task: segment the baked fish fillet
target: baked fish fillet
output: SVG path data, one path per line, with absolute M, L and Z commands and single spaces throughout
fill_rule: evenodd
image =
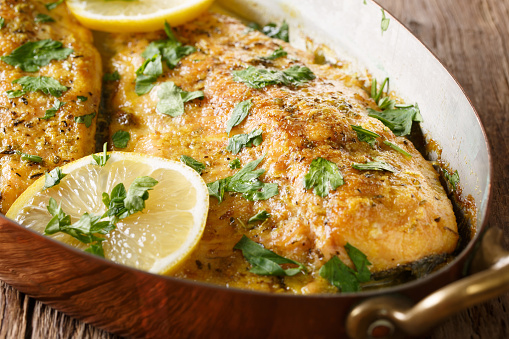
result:
M 149 93 L 139 96 L 135 92 L 136 71 L 144 62 L 142 54 L 150 42 L 167 38 L 163 32 L 150 34 L 112 35 L 107 43 L 113 54 L 108 66 L 108 72 L 118 71 L 121 79 L 109 87 L 106 108 L 111 118 L 110 137 L 120 130 L 130 132 L 130 140 L 124 150 L 151 154 L 177 160 L 184 154 L 206 164 L 202 177 L 208 183 L 230 176 L 240 170 L 228 168 L 230 161 L 238 158 L 243 166 L 251 161 L 264 157 L 258 168 L 267 170 L 261 180 L 278 185 L 279 194 L 267 200 L 254 202 L 246 200 L 238 193 L 226 193 L 223 203 L 211 196 L 206 230 L 198 247 L 189 259 L 174 275 L 197 280 L 244 288 L 302 293 L 326 290 L 323 279 L 317 278 L 319 268 L 335 254 L 345 263 L 353 265 L 343 248 L 348 242 L 367 255 L 372 273 L 383 271 L 436 254 L 452 253 L 458 241 L 457 226 L 451 205 L 433 168 L 405 138 L 396 136 L 378 120 L 367 116 L 367 107 L 375 108 L 375 104 L 353 78 L 337 67 L 313 64 L 313 55 L 297 50 L 284 42 L 248 29 L 237 20 L 217 14 L 208 14 L 174 30 L 183 44 L 194 46 L 197 51 L 182 59 L 173 70 L 166 68 Z M 279 254 L 305 264 L 312 274 L 281 278 L 256 275 L 248 272 L 250 266 L 239 251 L 232 249 L 243 234 Z M 233 80 L 232 72 L 252 66 L 283 70 L 295 65 L 307 65 L 317 78 L 299 86 L 271 85 L 258 90 Z M 304 188 L 303 181 L 313 159 L 321 157 L 337 164 L 344 177 L 344 184 L 323 198 Z M 226 150 L 228 139 L 225 127 L 236 104 L 252 99 L 252 107 L 246 119 L 232 130 L 230 136 L 262 129 L 263 142 L 257 146 L 243 149 L 237 156 Z M 171 80 L 185 91 L 204 91 L 204 98 L 185 102 L 185 114 L 173 118 L 156 111 L 160 84 Z M 358 125 L 375 132 L 411 154 L 409 159 L 381 142 L 373 146 L 359 140 L 351 125 Z M 395 173 L 384 171 L 360 171 L 352 168 L 352 163 L 363 163 L 376 158 L 397 168 Z M 271 214 L 270 218 L 261 225 L 246 227 L 248 219 L 263 209 Z M 259 58 L 270 54 L 280 46 L 289 53 L 285 56 L 272 61 Z
M 54 1 L 2 0 L 0 4 L 0 17 L 6 21 L 0 31 L 0 74 L 0 154 L 1 173 L 0 178 L 0 211 L 5 214 L 12 203 L 33 181 L 55 167 L 82 157 L 93 152 L 95 148 L 95 117 L 89 116 L 97 112 L 100 103 L 102 67 L 99 54 L 94 47 L 91 32 L 81 26 L 70 14 L 64 3 L 49 11 L 45 5 Z M 62 49 L 68 48 L 74 50 L 64 59 L 54 59 L 42 67 L 16 65 L 16 61 L 22 61 L 26 51 L 8 59 L 16 49 L 29 43 L 44 41 L 62 42 Z M 51 77 L 67 88 L 54 96 L 50 93 L 27 90 L 24 94 L 9 98 L 8 91 L 22 91 L 22 85 L 12 82 L 27 76 L 32 77 Z M 42 162 L 26 160 L 20 153 L 42 157 Z M 60 49 L 50 49 L 50 53 L 61 53 Z M 52 117 L 45 119 L 47 109 Z M 78 119 L 81 123 L 75 121 L 75 117 L 83 117 Z

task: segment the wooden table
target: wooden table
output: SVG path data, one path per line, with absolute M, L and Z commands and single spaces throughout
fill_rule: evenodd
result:
M 458 80 L 477 109 L 490 140 L 494 163 L 493 198 L 489 223 L 493 226 L 503 228 L 505 235 L 509 238 L 509 53 L 509 0 L 379 0 L 378 2 L 402 22 L 432 50 Z M 114 338 L 113 335 L 58 312 L 0 282 L 0 338 Z M 490 338 L 509 338 L 509 297 L 505 295 L 496 299 L 463 312 L 448 320 L 430 334 L 430 338 Z

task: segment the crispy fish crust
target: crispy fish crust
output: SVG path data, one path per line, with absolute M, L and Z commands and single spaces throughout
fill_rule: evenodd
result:
M 367 116 L 366 107 L 375 107 L 374 101 L 344 72 L 331 66 L 313 64 L 313 55 L 295 49 L 280 40 L 269 38 L 256 31 L 250 31 L 237 20 L 216 14 L 207 14 L 192 23 L 176 28 L 177 35 L 182 42 L 196 47 L 196 52 L 184 58 L 174 70 L 166 70 L 157 83 L 171 80 L 185 91 L 203 90 L 206 98 L 186 103 L 184 115 L 174 118 L 158 113 L 156 109 L 158 87 L 139 97 L 134 90 L 135 72 L 143 63 L 142 53 L 151 41 L 165 38 L 164 33 L 112 36 L 109 45 L 114 55 L 107 67 L 120 73 L 122 79 L 108 89 L 107 110 L 111 116 L 110 135 L 120 130 L 129 131 L 131 139 L 125 150 L 152 154 L 176 160 L 182 155 L 187 155 L 208 165 L 202 176 L 207 183 L 235 174 L 227 165 L 238 157 L 242 165 L 266 155 L 259 167 L 266 170 L 262 181 L 278 184 L 280 194 L 265 201 L 251 202 L 236 194 L 226 193 L 222 204 L 212 197 L 205 233 L 197 249 L 175 275 L 197 280 L 254 289 L 303 293 L 326 291 L 328 284 L 318 276 L 318 269 L 334 255 L 351 265 L 343 246 L 348 242 L 365 253 L 372 264 L 371 272 L 387 270 L 435 254 L 450 253 L 455 249 L 458 238 L 456 222 L 451 205 L 432 167 L 405 138 L 397 137 L 379 121 Z M 240 253 L 232 249 L 243 234 L 283 256 L 305 263 L 312 273 L 283 279 L 255 275 L 247 272 L 250 267 Z M 307 65 L 315 74 L 317 79 L 298 87 L 275 85 L 255 90 L 242 83 L 233 81 L 232 71 L 243 69 L 250 65 L 275 69 L 285 69 L 294 65 Z M 336 163 L 345 178 L 345 183 L 323 199 L 303 187 L 303 180 L 312 160 L 321 157 Z M 225 150 L 228 142 L 225 126 L 235 104 L 251 98 L 254 103 L 249 115 L 231 134 L 248 133 L 258 128 L 263 129 L 263 143 L 257 147 L 245 148 L 236 156 Z M 359 125 L 376 133 L 410 153 L 413 158 L 407 158 L 379 141 L 374 148 L 359 140 L 350 125 Z M 396 168 L 398 172 L 360 171 L 352 168 L 352 163 L 363 163 L 375 158 L 387 162 Z M 272 215 L 266 222 L 251 229 L 246 227 L 249 218 L 264 209 Z M 274 61 L 263 61 L 258 57 L 270 55 L 280 45 L 288 52 L 288 56 Z
M 95 148 L 95 117 L 89 129 L 84 124 L 75 122 L 75 117 L 97 112 L 101 94 L 101 76 L 102 68 L 99 54 L 94 47 L 91 32 L 79 25 L 63 4 L 48 12 L 42 1 L 4 0 L 0 2 L 0 17 L 5 18 L 5 26 L 0 31 L 0 56 L 8 55 L 15 49 L 28 42 L 51 39 L 62 42 L 64 47 L 74 49 L 73 53 L 65 60 L 53 60 L 49 65 L 42 67 L 39 72 L 27 73 L 0 60 L 0 140 L 1 144 L 0 211 L 5 214 L 12 203 L 33 181 L 55 167 L 82 157 L 93 152 Z M 4 93 L 9 90 L 19 90 L 20 86 L 10 82 L 24 76 L 46 76 L 53 77 L 69 89 L 58 99 L 65 104 L 52 119 L 43 120 L 46 110 L 54 106 L 55 97 L 38 92 L 29 92 L 18 98 L 9 99 Z M 20 151 L 27 154 L 37 155 L 43 158 L 41 164 L 22 160 L 13 151 Z M 36 14 L 49 14 L 56 22 L 35 23 Z M 89 98 L 83 102 L 76 98 L 82 96 Z

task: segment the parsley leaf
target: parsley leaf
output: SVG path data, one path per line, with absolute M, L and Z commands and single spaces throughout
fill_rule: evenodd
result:
M 140 67 L 136 72 L 137 76 L 135 86 L 135 91 L 139 96 L 148 93 L 154 86 L 153 81 L 154 83 L 157 79 L 163 72 L 162 64 L 161 59 L 161 55 L 154 55 L 151 59 L 147 59 Z
M 362 142 L 366 142 L 367 143 L 372 147 L 374 147 L 375 142 L 375 138 L 380 137 L 381 137 L 379 134 L 363 128 L 361 126 L 351 125 L 352 128 L 357 134 L 358 139 Z
M 105 73 L 103 77 L 103 81 L 117 81 L 121 79 L 120 74 L 116 70 L 112 73 Z
M 73 49 L 67 48 L 63 48 L 61 42 L 47 39 L 33 42 L 28 42 L 12 51 L 10 55 L 0 57 L 1 60 L 12 66 L 18 67 L 27 72 L 35 72 L 39 71 L 40 67 L 48 65 L 53 60 L 63 60 L 73 53 Z
M 260 145 L 263 141 L 262 136 L 262 129 L 257 129 L 247 134 L 241 134 L 235 135 L 228 140 L 227 150 L 234 154 L 238 154 L 243 147 L 251 147 Z
M 48 11 L 50 11 L 56 8 L 56 7 L 64 2 L 64 0 L 57 0 L 56 2 L 50 3 L 45 4 L 45 8 L 46 7 Z
M 313 73 L 308 67 L 295 65 L 283 71 L 277 70 L 270 70 L 262 68 L 258 68 L 251 66 L 243 70 L 237 71 L 233 71 L 233 80 L 237 82 L 242 82 L 251 87 L 257 89 L 271 85 L 282 84 L 287 86 L 292 85 L 298 86 L 311 80 L 315 79 L 315 75 Z
M 180 60 L 184 57 L 195 52 L 196 49 L 193 47 L 188 45 L 184 46 L 179 42 L 173 33 L 169 24 L 165 21 L 165 31 L 168 37 L 168 40 L 161 40 L 155 41 L 150 43 L 142 54 L 145 59 L 152 58 L 157 55 L 161 56 L 162 60 L 166 62 L 167 66 L 171 69 L 175 68 Z
M 305 272 L 306 270 L 305 266 L 298 262 L 281 256 L 271 251 L 264 248 L 259 244 L 251 240 L 244 235 L 243 235 L 239 242 L 233 247 L 236 249 L 241 250 L 243 255 L 248 262 L 253 266 L 249 272 L 261 275 L 286 276 L 293 276 L 301 272 Z M 279 265 L 286 264 L 297 265 L 298 267 L 294 268 L 284 269 Z
M 255 223 L 259 221 L 263 221 L 262 222 L 266 220 L 271 216 L 267 211 L 264 210 L 259 212 L 248 220 L 248 224 L 251 223 Z
M 250 99 L 241 102 L 237 104 L 236 105 L 233 110 L 229 119 L 226 124 L 226 132 L 229 134 L 232 128 L 240 124 L 247 116 L 252 106 L 252 99 Z
M 65 105 L 65 102 L 62 102 L 57 99 L 55 99 L 54 106 L 45 111 L 45 115 L 40 119 L 44 119 L 47 120 L 55 116 L 57 111 Z
M 287 56 L 287 53 L 280 45 L 279 48 L 275 50 L 269 55 L 260 57 L 261 59 L 266 60 L 274 60 L 283 57 Z
M 235 159 L 231 161 L 230 161 L 228 166 L 229 166 L 230 169 L 236 169 L 241 168 L 241 163 L 239 159 Z
M 84 102 L 88 100 L 88 97 L 84 96 L 77 96 L 77 100 L 82 101 L 80 102 Z
M 254 170 L 264 158 L 262 158 L 252 161 L 247 164 L 238 172 L 232 176 L 218 180 L 207 185 L 209 191 L 209 195 L 216 197 L 221 204 L 225 192 L 232 192 L 243 193 L 243 197 L 248 200 L 253 201 L 266 200 L 278 194 L 279 194 L 278 185 L 274 183 L 264 183 L 257 178 L 266 171 L 263 169 Z
M 398 170 L 391 165 L 381 161 L 370 161 L 372 162 L 367 162 L 362 164 L 358 163 L 352 164 L 352 168 L 359 170 L 371 170 L 384 171 L 388 171 L 394 173 Z
M 381 28 L 382 36 L 384 32 L 387 31 L 388 28 L 390 23 L 390 19 L 388 18 L 386 18 L 384 9 L 383 8 L 381 9 L 382 15 L 381 24 Z
M 63 173 L 61 169 L 58 166 L 49 172 L 45 173 L 45 183 L 42 189 L 43 190 L 45 190 L 56 185 L 60 183 L 60 182 L 67 174 Z
M 180 157 L 180 161 L 186 165 L 190 167 L 200 174 L 202 174 L 203 170 L 206 168 L 205 164 L 202 163 L 189 156 L 185 155 L 183 155 Z
M 39 163 L 43 161 L 43 158 L 39 156 L 35 155 L 31 155 L 20 151 L 13 151 L 17 154 L 21 156 L 21 160 L 29 161 L 32 162 Z
M 96 112 L 93 112 L 93 113 L 76 117 L 74 117 L 75 122 L 78 123 L 84 123 L 87 128 L 88 128 L 91 126 L 93 119 L 96 115 Z
M 354 264 L 356 270 L 354 270 L 345 265 L 337 256 L 333 256 L 329 261 L 320 268 L 319 273 L 321 277 L 326 279 L 333 285 L 343 292 L 356 292 L 361 290 L 360 283 L 369 281 L 371 278 L 371 274 L 367 266 L 371 264 L 363 253 L 353 246 L 347 243 L 345 248 L 350 258 Z
M 55 20 L 50 16 L 46 14 L 44 14 L 38 13 L 34 21 L 37 23 L 42 23 L 55 22 Z
M 161 113 L 174 117 L 181 116 L 184 112 L 184 103 L 195 99 L 204 97 L 204 93 L 201 91 L 187 92 L 178 87 L 173 83 L 173 82 L 169 81 L 161 84 L 157 94 L 160 100 L 157 104 L 156 109 Z
M 121 130 L 117 130 L 112 137 L 112 140 L 114 147 L 119 148 L 126 148 L 128 143 L 130 139 L 130 133 L 126 131 Z
M 158 181 L 148 176 L 143 176 L 135 179 L 129 188 L 124 203 L 126 209 L 130 215 L 143 210 L 145 207 L 145 202 L 149 197 L 149 190 L 153 190 L 153 188 L 158 182 Z
M 398 152 L 402 154 L 407 157 L 411 157 L 413 156 L 398 146 L 388 141 L 383 141 L 383 143 L 389 146 Z
M 62 85 L 56 80 L 54 78 L 43 76 L 34 77 L 30 76 L 25 76 L 15 80 L 11 82 L 14 83 L 21 84 L 22 88 L 21 94 L 16 96 L 23 95 L 28 92 L 33 92 L 40 91 L 45 94 L 49 94 L 55 97 L 60 97 L 63 92 L 67 91 L 67 87 Z M 18 91 L 7 91 L 8 96 L 12 93 Z
M 288 25 L 284 20 L 280 27 L 279 27 L 274 23 L 270 23 L 266 25 L 262 28 L 260 29 L 258 24 L 249 26 L 258 30 L 261 30 L 261 32 L 270 37 L 275 38 L 282 40 L 286 42 L 289 42 L 289 29 Z
M 103 167 L 104 167 L 106 163 L 110 157 L 107 153 L 107 143 L 106 141 L 103 145 L 103 154 L 99 156 L 94 154 L 92 154 L 92 156 L 94 160 L 96 165 Z
M 13 99 L 11 98 L 16 98 L 24 95 L 26 92 L 22 90 L 9 90 L 5 92 L 7 98 Z
M 412 126 L 413 121 L 421 122 L 422 120 L 419 110 L 417 106 L 409 106 L 409 107 L 389 109 L 385 110 L 381 112 L 368 108 L 368 116 L 373 117 L 379 120 L 390 129 L 395 135 L 400 136 L 404 136 L 410 134 Z
M 313 188 L 313 192 L 319 196 L 324 197 L 328 195 L 330 190 L 336 190 L 340 186 L 344 184 L 344 181 L 341 172 L 336 164 L 321 157 L 317 157 L 311 162 L 309 170 L 304 179 L 304 185 L 305 189 L 309 189 Z
M 444 174 L 445 179 L 450 183 L 454 191 L 455 191 L 460 180 L 458 171 L 457 170 L 452 174 L 451 174 L 446 170 L 448 169 L 442 169 Z
M 1 17 L 0 18 L 0 29 L 2 29 L 5 25 L 5 19 Z

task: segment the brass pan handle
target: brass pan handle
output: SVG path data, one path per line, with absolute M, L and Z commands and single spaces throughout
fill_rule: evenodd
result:
M 346 329 L 349 336 L 356 339 L 403 338 L 422 335 L 448 317 L 464 309 L 483 302 L 509 291 L 509 253 L 502 248 L 501 241 L 503 237 L 502 231 L 498 228 L 491 228 L 486 232 L 472 265 L 472 271 L 477 272 L 486 267 L 490 268 L 450 284 L 438 290 L 414 305 L 411 301 L 401 296 L 388 295 L 365 300 L 352 309 L 346 320 Z

